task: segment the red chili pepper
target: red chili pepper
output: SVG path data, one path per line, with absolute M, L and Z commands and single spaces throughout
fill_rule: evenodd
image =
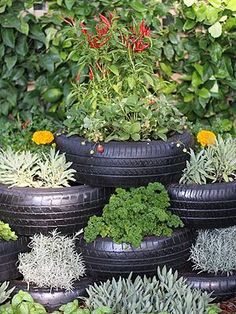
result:
M 94 75 L 93 71 L 91 67 L 89 67 L 89 79 L 92 80 L 94 79 Z
M 146 27 L 145 24 L 144 20 L 142 20 L 141 24 L 140 22 L 139 30 L 140 34 L 145 37 L 150 37 L 151 33 L 150 28 Z
M 97 37 L 93 37 L 89 39 L 89 46 L 92 48 L 96 48 L 96 49 L 100 48 L 105 45 L 110 38 L 110 37 L 105 38 L 103 41 L 100 41 L 100 38 Z
M 102 22 L 109 28 L 111 27 L 111 23 L 110 22 L 104 15 L 100 14 L 99 15 L 99 16 Z
M 81 23 L 80 21 L 81 32 L 86 35 L 88 34 L 88 32 L 85 25 L 83 21 Z

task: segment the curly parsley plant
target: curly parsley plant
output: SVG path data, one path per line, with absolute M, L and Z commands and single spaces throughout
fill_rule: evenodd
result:
M 108 236 L 112 238 L 115 243 L 129 243 L 136 247 L 138 247 L 145 236 L 149 236 L 153 235 L 158 236 L 171 236 L 173 228 L 182 227 L 183 224 L 179 217 L 173 214 L 166 209 L 170 206 L 168 193 L 162 184 L 155 182 L 157 183 L 151 183 L 146 187 L 131 188 L 129 191 L 121 188 L 117 188 L 114 195 L 112 195 L 109 201 L 109 204 L 105 205 L 102 217 L 94 216 L 89 219 L 88 225 L 85 229 L 85 233 L 84 235 L 86 242 L 92 242 L 99 236 L 105 237 Z

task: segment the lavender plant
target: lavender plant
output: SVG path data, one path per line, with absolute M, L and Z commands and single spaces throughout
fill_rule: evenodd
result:
M 31 239 L 29 246 L 32 250 L 28 253 L 19 253 L 19 270 L 28 284 L 32 283 L 39 287 L 59 288 L 69 290 L 73 289 L 73 282 L 85 274 L 85 267 L 81 255 L 76 252 L 75 243 L 77 233 L 73 238 L 61 235 L 55 230 L 48 236 L 40 234 L 35 234 Z
M 213 273 L 216 274 L 221 273 L 225 273 L 229 274 L 236 270 L 236 258 L 235 254 L 236 250 L 236 226 L 218 229 L 206 230 L 202 230 L 198 232 L 196 243 L 192 246 L 190 258 L 193 264 L 193 268 L 201 272 L 205 271 L 209 273 Z

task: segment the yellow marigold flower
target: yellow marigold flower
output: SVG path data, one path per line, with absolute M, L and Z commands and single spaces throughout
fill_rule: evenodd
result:
M 46 131 L 38 131 L 34 132 L 33 136 L 32 137 L 33 143 L 34 141 L 37 145 L 44 144 L 42 145 L 49 144 L 54 141 L 54 134 L 53 136 L 52 132 L 48 131 L 44 130 Z
M 206 130 L 202 130 L 198 132 L 197 136 L 197 140 L 203 147 L 217 143 L 216 142 L 216 135 L 211 131 Z

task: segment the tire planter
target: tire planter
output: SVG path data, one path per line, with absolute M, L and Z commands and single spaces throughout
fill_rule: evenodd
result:
M 18 259 L 18 255 L 19 253 L 23 253 L 29 251 L 28 245 L 29 241 L 30 240 L 26 237 L 19 237 L 17 240 L 13 241 L 8 241 L 0 240 L 0 282 L 11 280 L 19 278 L 20 274 L 18 271 L 17 265 Z
M 19 187 L 9 188 L 4 185 L 0 185 L 0 216 L 3 221 L 8 222 L 16 233 L 22 235 L 32 235 L 36 233 L 41 233 L 46 234 L 50 231 L 56 228 L 61 232 L 65 234 L 71 234 L 78 231 L 86 225 L 90 216 L 100 214 L 104 205 L 108 200 L 112 189 L 93 187 L 83 185 L 65 188 L 39 188 L 17 188 Z
M 226 274 L 222 274 L 216 275 L 203 272 L 198 274 L 196 270 L 192 270 L 190 265 L 185 269 L 179 272 L 179 275 L 183 276 L 192 287 L 210 293 L 212 293 L 212 297 L 216 298 L 216 301 L 226 300 L 234 296 L 236 292 L 236 274 L 228 276 Z
M 143 275 L 152 276 L 156 274 L 157 268 L 159 266 L 164 266 L 176 268 L 181 267 L 186 264 L 190 254 L 189 250 L 195 238 L 195 233 L 185 228 L 174 231 L 171 237 L 145 237 L 140 246 L 136 248 L 128 244 L 116 244 L 109 238 L 97 238 L 93 243 L 86 243 L 82 236 L 78 239 L 78 249 L 82 252 L 86 267 L 86 273 L 95 280 L 105 280 L 112 277 L 127 277 L 131 271 L 135 275 Z
M 40 288 L 30 285 L 29 290 L 26 282 L 17 280 L 11 282 L 11 286 L 15 286 L 13 293 L 13 295 L 17 294 L 21 290 L 25 291 L 30 293 L 35 302 L 42 304 L 49 312 L 59 309 L 60 306 L 80 297 L 84 297 L 88 295 L 86 293 L 86 289 L 90 284 L 94 284 L 92 280 L 86 277 L 78 281 L 74 282 L 74 288 L 70 291 L 66 291 L 62 289 L 57 289 L 59 290 L 54 289 L 50 292 L 50 288 Z
M 200 185 L 195 184 L 187 185 L 170 185 L 168 188 L 169 195 L 171 200 L 171 205 L 169 209 L 180 217 L 186 226 L 197 229 L 212 228 L 221 228 L 236 225 L 236 181 L 231 183 L 219 183 Z
M 132 187 L 146 185 L 150 182 L 158 181 L 165 184 L 178 182 L 181 176 L 182 171 L 185 167 L 189 155 L 183 152 L 183 148 L 190 148 L 193 144 L 193 138 L 188 132 L 181 134 L 177 134 L 169 138 L 166 142 L 161 140 L 155 141 L 129 142 L 119 142 L 113 141 L 103 144 L 105 151 L 101 153 L 96 151 L 96 144 L 86 141 L 84 138 L 77 136 L 66 137 L 66 135 L 61 135 L 56 138 L 57 147 L 61 152 L 65 152 L 67 159 L 73 163 L 73 167 L 77 172 L 77 181 L 84 183 L 99 186 L 122 187 Z

